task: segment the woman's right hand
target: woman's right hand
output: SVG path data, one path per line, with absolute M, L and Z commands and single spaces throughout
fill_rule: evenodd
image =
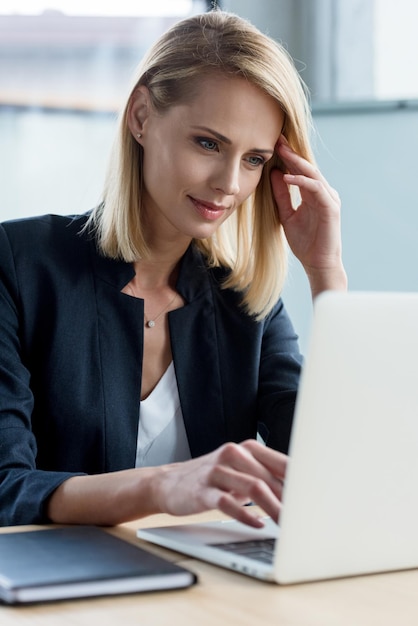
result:
M 217 509 L 245 524 L 255 527 L 263 527 L 263 521 L 253 515 L 250 508 L 242 506 L 250 501 L 261 507 L 272 519 L 278 521 L 283 487 L 288 457 L 284 454 L 275 451 L 254 440 L 248 440 L 240 444 L 227 443 L 213 452 L 193 460 L 160 467 L 160 475 L 156 477 L 154 491 L 156 508 L 162 512 L 174 515 L 186 515 L 198 513 L 208 510 Z

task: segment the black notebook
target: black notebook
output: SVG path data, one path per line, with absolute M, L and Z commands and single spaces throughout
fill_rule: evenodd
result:
M 23 531 L 0 534 L 0 601 L 10 604 L 29 603 L 92 596 L 108 595 L 183 588 L 193 585 L 197 580 L 195 575 L 184 568 L 110 534 L 101 528 L 89 526 L 73 526 L 30 531 Z

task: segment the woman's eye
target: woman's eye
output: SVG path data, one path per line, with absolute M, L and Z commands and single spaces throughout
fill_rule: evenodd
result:
M 256 167 L 261 166 L 262 166 L 265 164 L 265 160 L 263 157 L 257 156 L 251 156 L 247 159 L 249 163 L 249 164 Z
M 214 151 L 218 149 L 218 143 L 213 140 L 205 138 L 199 138 L 201 137 L 197 138 L 197 142 L 206 150 L 210 151 Z

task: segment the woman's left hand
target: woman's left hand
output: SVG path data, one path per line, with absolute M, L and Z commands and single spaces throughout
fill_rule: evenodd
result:
M 340 211 L 341 203 L 338 193 L 329 184 L 318 169 L 294 151 L 282 135 L 276 144 L 276 150 L 289 173 L 285 174 L 278 169 L 274 169 L 271 174 L 272 187 L 282 225 L 291 250 L 303 265 L 309 279 L 313 296 L 327 289 L 345 290 L 347 286 L 347 277 L 342 263 Z M 292 203 L 289 187 L 291 184 L 299 188 L 301 202 L 295 209 Z

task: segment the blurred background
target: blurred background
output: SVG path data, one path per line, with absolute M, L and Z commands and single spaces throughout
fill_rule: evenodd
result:
M 418 115 L 418 39 L 416 35 L 418 3 L 413 0 L 222 0 L 215 4 L 249 19 L 262 30 L 281 42 L 289 51 L 310 92 L 315 125 L 314 144 L 318 163 L 331 184 L 341 193 L 344 255 L 351 290 L 417 291 L 418 227 L 417 179 Z M 181 18 L 210 9 L 213 3 L 200 0 L 115 0 L 0 0 L 0 220 L 47 213 L 72 214 L 88 211 L 99 201 L 118 110 L 129 90 L 132 73 L 145 51 L 162 32 Z M 306 348 L 312 309 L 307 281 L 297 262 L 292 260 L 284 298 L 301 340 L 302 351 Z

